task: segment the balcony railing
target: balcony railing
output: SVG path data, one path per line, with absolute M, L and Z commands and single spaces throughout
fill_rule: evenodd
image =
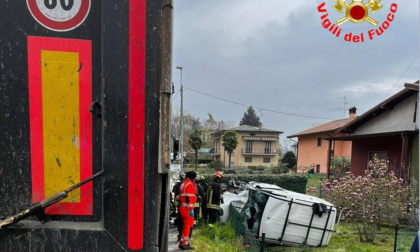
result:
M 275 155 L 279 154 L 279 150 L 278 149 L 258 148 L 254 148 L 250 149 L 247 148 L 243 149 L 242 150 L 242 154 L 246 154 L 263 155 Z

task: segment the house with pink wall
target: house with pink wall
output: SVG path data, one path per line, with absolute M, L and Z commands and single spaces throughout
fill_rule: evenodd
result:
M 349 117 L 345 119 L 335 120 L 288 136 L 288 138 L 297 138 L 297 167 L 312 167 L 315 173 L 321 173 L 325 174 L 327 173 L 330 160 L 328 155 L 335 156 L 344 156 L 351 157 L 352 146 L 352 142 L 334 141 L 330 142 L 325 140 L 324 138 L 346 136 L 349 134 L 343 133 L 336 133 L 336 131 L 356 118 L 356 112 L 357 108 L 353 107 L 349 109 Z

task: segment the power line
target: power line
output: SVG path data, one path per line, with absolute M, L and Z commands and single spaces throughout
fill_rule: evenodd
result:
M 409 66 L 405 71 L 400 77 L 390 90 L 388 92 L 384 98 L 385 99 L 394 88 L 398 83 L 401 79 L 411 67 L 417 59 L 420 56 L 418 55 L 417 55 L 414 60 L 413 60 Z
M 181 89 L 178 90 L 178 91 L 172 99 L 172 102 L 174 100 L 180 91 Z
M 274 113 L 287 115 L 292 116 L 302 117 L 309 118 L 322 119 L 333 120 L 337 120 L 334 118 L 328 118 L 311 116 L 295 114 L 291 113 L 282 112 L 268 109 L 252 106 L 254 108 L 263 111 L 271 112 Z M 250 105 L 245 104 L 222 98 L 218 97 L 205 93 L 195 90 L 194 90 L 190 88 L 184 87 L 186 89 L 203 95 L 227 102 L 238 105 L 242 106 L 249 107 Z

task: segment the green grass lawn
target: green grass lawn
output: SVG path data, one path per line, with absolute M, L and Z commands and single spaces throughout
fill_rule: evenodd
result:
M 394 239 L 395 229 L 391 227 L 382 227 L 376 237 L 374 244 L 359 241 L 359 235 L 352 225 L 344 223 L 340 225 L 338 232 L 333 235 L 327 247 L 320 248 L 298 247 L 300 248 L 284 247 L 268 247 L 266 252 L 304 252 L 308 251 L 325 252 L 334 252 L 338 251 L 349 252 L 392 252 L 394 247 Z M 410 250 L 412 242 L 414 241 L 416 233 L 415 231 L 410 231 L 398 236 L 397 252 L 406 252 Z
M 349 251 L 362 252 L 378 252 L 393 251 L 394 241 L 394 230 L 389 228 L 382 228 L 376 239 L 375 244 L 370 243 L 360 242 L 358 234 L 351 225 L 347 224 L 340 224 L 339 231 L 332 236 L 328 245 L 328 246 L 321 248 L 317 248 L 299 247 L 295 248 L 289 247 L 271 247 L 267 248 L 267 252 L 300 252 L 309 251 L 326 252 L 341 251 L 345 252 Z M 409 251 L 409 247 L 408 250 L 402 250 L 405 251 Z
M 320 248 L 312 247 L 294 247 L 266 246 L 266 252 L 305 252 L 309 251 L 320 252 L 392 252 L 394 245 L 394 234 L 395 230 L 391 227 L 382 227 L 378 233 L 374 244 L 371 243 L 359 242 L 359 235 L 352 225 L 345 223 L 341 223 L 337 233 L 334 233 L 329 242 L 328 246 Z M 192 244 L 197 250 L 213 252 L 223 251 L 230 252 L 238 252 L 245 251 L 241 245 L 241 240 L 235 237 L 235 233 L 229 225 L 218 224 L 216 225 L 202 225 L 194 232 Z M 409 251 L 416 234 L 415 230 L 403 232 L 398 236 L 399 241 L 397 252 L 405 252 Z
M 308 183 L 307 181 L 306 189 L 310 188 L 311 187 L 316 187 L 318 192 L 318 197 L 319 195 L 320 188 L 319 184 L 320 180 L 325 181 L 326 177 L 326 175 L 322 174 L 313 174 L 313 176 L 312 178 L 308 178 Z M 306 176 L 308 176 L 307 173 Z
M 193 239 L 190 244 L 195 248 L 196 251 L 215 252 L 241 252 L 245 250 L 241 246 L 241 239 L 236 236 L 234 230 L 228 225 L 219 223 L 215 225 L 211 225 L 199 224 L 198 229 L 193 230 Z

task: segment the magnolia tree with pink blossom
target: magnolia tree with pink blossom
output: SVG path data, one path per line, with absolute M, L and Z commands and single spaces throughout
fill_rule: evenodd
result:
M 308 195 L 314 196 L 318 196 L 318 191 L 316 187 L 309 187 L 306 191 Z
M 409 188 L 405 185 L 403 180 L 398 178 L 392 171 L 388 171 L 388 162 L 384 160 L 378 160 L 375 156 L 374 161 L 369 162 L 365 175 L 356 177 L 350 172 L 344 177 L 337 180 L 320 182 L 322 190 L 326 200 L 336 205 L 336 207 L 343 210 L 342 216 L 342 220 L 354 224 L 358 229 L 360 241 L 373 242 L 380 222 L 385 221 L 394 224 L 398 224 L 399 220 L 407 215 L 408 204 L 407 201 Z

